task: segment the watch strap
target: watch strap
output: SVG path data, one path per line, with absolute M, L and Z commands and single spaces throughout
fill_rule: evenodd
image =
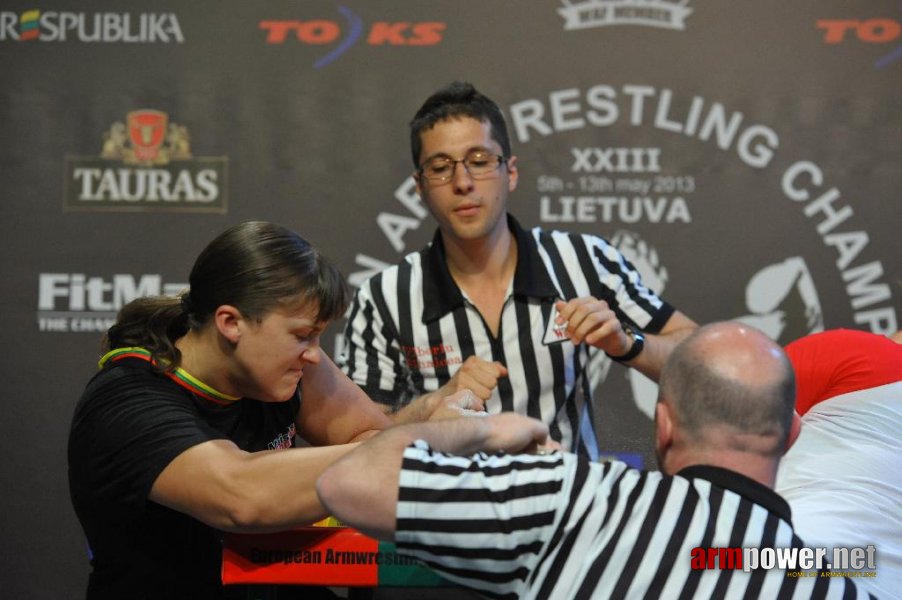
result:
M 641 331 L 638 331 L 626 323 L 621 323 L 622 328 L 627 335 L 632 338 L 633 342 L 629 350 L 624 354 L 620 356 L 614 356 L 608 353 L 605 354 L 613 360 L 621 363 L 630 361 L 640 354 L 644 348 L 645 338 Z

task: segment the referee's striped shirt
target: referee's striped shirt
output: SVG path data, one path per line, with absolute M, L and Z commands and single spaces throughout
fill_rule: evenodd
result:
M 690 467 L 673 476 L 633 469 L 621 462 L 595 463 L 565 452 L 546 456 L 478 454 L 467 458 L 434 452 L 420 439 L 405 450 L 400 480 L 395 541 L 399 553 L 416 557 L 448 579 L 492 598 L 563 599 L 656 598 L 864 598 L 868 595 L 850 579 L 812 571 L 770 569 L 718 568 L 732 565 L 724 558 L 704 569 L 692 570 L 693 548 L 801 548 L 805 545 L 793 532 L 788 504 L 772 490 L 735 472 L 711 466 Z
M 555 338 L 548 330 L 555 300 L 591 296 L 607 301 L 620 319 L 642 330 L 657 334 L 675 310 L 643 285 L 637 271 L 611 244 L 598 236 L 534 229 L 526 232 L 508 215 L 509 226 L 516 239 L 519 259 L 503 310 L 497 338 L 493 335 L 478 310 L 458 287 L 449 273 L 439 231 L 429 247 L 406 256 L 400 263 L 377 274 L 358 289 L 349 311 L 345 335 L 346 345 L 337 360 L 342 369 L 375 400 L 398 407 L 445 384 L 469 356 L 476 355 L 488 361 L 498 361 L 506 366 L 510 376 L 501 379 L 485 406 L 490 413 L 513 411 L 540 419 L 549 426 L 552 438 L 595 459 L 599 454 L 593 426 L 590 382 L 596 381 L 607 357 L 596 349 Z

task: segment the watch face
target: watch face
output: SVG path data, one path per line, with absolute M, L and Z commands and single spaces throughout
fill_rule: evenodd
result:
M 635 329 L 629 324 L 621 322 L 621 326 L 624 332 L 632 339 L 632 343 L 628 351 L 621 356 L 613 356 L 608 353 L 606 353 L 608 357 L 615 361 L 624 362 L 631 360 L 641 353 L 641 352 L 644 347 L 644 334 L 639 330 Z

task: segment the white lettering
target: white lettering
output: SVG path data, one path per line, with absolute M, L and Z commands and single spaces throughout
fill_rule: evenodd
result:
M 394 248 L 396 252 L 402 252 L 405 248 L 405 244 L 403 238 L 407 231 L 414 230 L 418 228 L 421 222 L 417 219 L 392 213 L 380 212 L 377 218 L 377 223 Z
M 509 111 L 512 116 L 512 120 L 516 133 L 517 139 L 522 142 L 526 142 L 530 141 L 529 129 L 531 128 L 544 137 L 553 133 L 553 129 L 541 119 L 544 113 L 544 105 L 538 100 L 526 100 L 514 104 L 510 106 Z
M 416 189 L 416 183 L 413 177 L 408 177 L 395 192 L 394 197 L 419 219 L 424 219 L 429 213 L 421 201 Z
M 551 104 L 554 127 L 557 131 L 564 131 L 585 128 L 585 121 L 581 118 L 576 118 L 568 119 L 567 115 L 581 112 L 581 108 L 578 101 L 579 90 L 575 89 L 568 89 L 550 93 L 549 99 Z
M 593 196 L 560 196 L 556 198 L 547 195 L 540 198 L 540 218 L 542 222 L 557 223 L 579 223 L 610 222 L 636 223 L 645 220 L 652 223 L 674 223 L 679 222 L 688 223 L 692 221 L 686 201 L 681 197 L 655 197 Z
M 884 269 L 879 260 L 855 267 L 851 267 L 869 243 L 867 232 L 859 231 L 831 233 L 840 225 L 853 216 L 853 210 L 849 205 L 835 206 L 835 202 L 840 199 L 840 192 L 834 186 L 806 204 L 802 212 L 809 218 L 823 217 L 816 227 L 826 245 L 835 248 L 837 252 L 836 263 L 847 286 L 846 291 L 849 296 L 855 322 L 867 325 L 872 332 L 887 335 L 897 331 L 897 318 L 895 310 L 892 306 L 860 310 L 891 299 L 891 290 L 888 284 L 874 282 L 884 275 Z M 812 190 L 821 187 L 824 182 L 823 174 L 818 166 L 808 161 L 799 161 L 790 166 L 782 176 L 782 186 L 784 194 L 793 201 L 801 202 L 810 200 Z
M 18 40 L 18 36 L 16 29 L 17 18 L 15 13 L 7 12 L 2 12 L 0 15 L 0 42 L 9 39 Z
M 764 168 L 769 164 L 779 143 L 778 135 L 770 128 L 762 125 L 751 125 L 740 136 L 737 145 L 737 152 L 741 160 L 750 166 L 756 168 Z M 763 143 L 755 143 L 756 139 L 763 139 Z
M 651 126 L 661 130 L 698 138 L 704 141 L 713 140 L 722 150 L 730 150 L 736 142 L 735 152 L 743 162 L 755 168 L 762 168 L 770 164 L 779 145 L 778 135 L 768 126 L 752 124 L 746 125 L 742 112 L 729 112 L 722 104 L 713 103 L 706 109 L 705 99 L 693 96 L 683 114 L 671 88 L 658 89 L 647 85 L 626 84 L 618 90 L 608 85 L 595 85 L 582 92 L 577 88 L 568 88 L 549 92 L 546 104 L 538 99 L 528 99 L 512 104 L 509 108 L 513 130 L 519 142 L 529 142 L 535 136 L 548 136 L 554 133 L 586 128 L 587 126 L 606 127 L 616 123 L 623 111 L 630 126 L 638 127 L 646 123 L 646 108 L 651 113 Z
M 348 276 L 348 281 L 351 286 L 359 287 L 368 279 L 379 272 L 389 267 L 389 263 L 361 254 L 357 254 L 355 258 L 355 263 L 366 268 L 362 271 L 356 271 Z
M 103 169 L 78 167 L 73 170 L 73 179 L 77 182 L 78 200 L 88 202 L 106 201 L 113 202 L 211 202 L 219 199 L 218 171 L 214 169 L 203 169 L 195 173 L 187 169 L 175 172 L 162 169 L 127 168 Z
M 58 300 L 69 299 L 64 310 L 75 311 L 87 310 L 105 312 L 117 310 L 127 303 L 139 297 L 160 295 L 162 287 L 160 275 L 143 275 L 137 281 L 133 276 L 125 274 L 114 274 L 111 281 L 106 281 L 100 277 L 88 277 L 80 273 L 69 274 L 53 273 L 45 273 L 39 275 L 39 291 L 38 308 L 41 312 L 58 310 Z
M 70 38 L 86 43 L 155 43 L 184 42 L 184 37 L 175 13 L 133 15 L 128 13 L 81 13 L 48 11 L 41 13 L 37 10 L 28 12 L 37 15 L 40 33 L 38 39 L 45 42 L 65 42 Z M 0 41 L 7 39 L 20 40 L 17 30 L 18 15 L 12 12 L 2 12 L 0 16 Z

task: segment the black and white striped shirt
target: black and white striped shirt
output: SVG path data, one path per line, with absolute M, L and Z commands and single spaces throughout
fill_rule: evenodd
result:
M 597 236 L 535 229 L 525 231 L 508 215 L 518 249 L 518 263 L 503 309 L 497 339 L 479 313 L 449 274 L 439 231 L 427 249 L 407 255 L 402 262 L 377 274 L 360 287 L 349 310 L 345 338 L 347 344 L 337 361 L 344 371 L 376 401 L 401 407 L 423 393 L 434 391 L 446 383 L 469 356 L 476 355 L 488 361 L 499 361 L 507 367 L 510 376 L 501 379 L 486 404 L 489 413 L 513 411 L 540 419 L 550 427 L 552 439 L 597 459 L 598 445 L 592 425 L 591 383 L 598 380 L 608 358 L 591 347 L 547 338 L 554 300 L 590 296 L 606 300 L 621 320 L 652 334 L 660 331 L 675 310 L 644 286 L 637 271 L 611 244 Z
M 489 597 L 540 599 L 662 598 L 867 598 L 851 579 L 812 572 L 800 577 L 780 568 L 762 569 L 718 568 L 727 563 L 715 562 L 707 569 L 692 570 L 692 555 L 695 548 L 803 548 L 803 543 L 793 532 L 788 504 L 772 490 L 735 472 L 711 466 L 690 467 L 673 476 L 634 469 L 621 462 L 595 463 L 567 452 L 544 456 L 477 454 L 469 458 L 434 452 L 420 439 L 405 450 L 400 480 L 395 541 L 399 553 L 417 558 L 449 580 Z

